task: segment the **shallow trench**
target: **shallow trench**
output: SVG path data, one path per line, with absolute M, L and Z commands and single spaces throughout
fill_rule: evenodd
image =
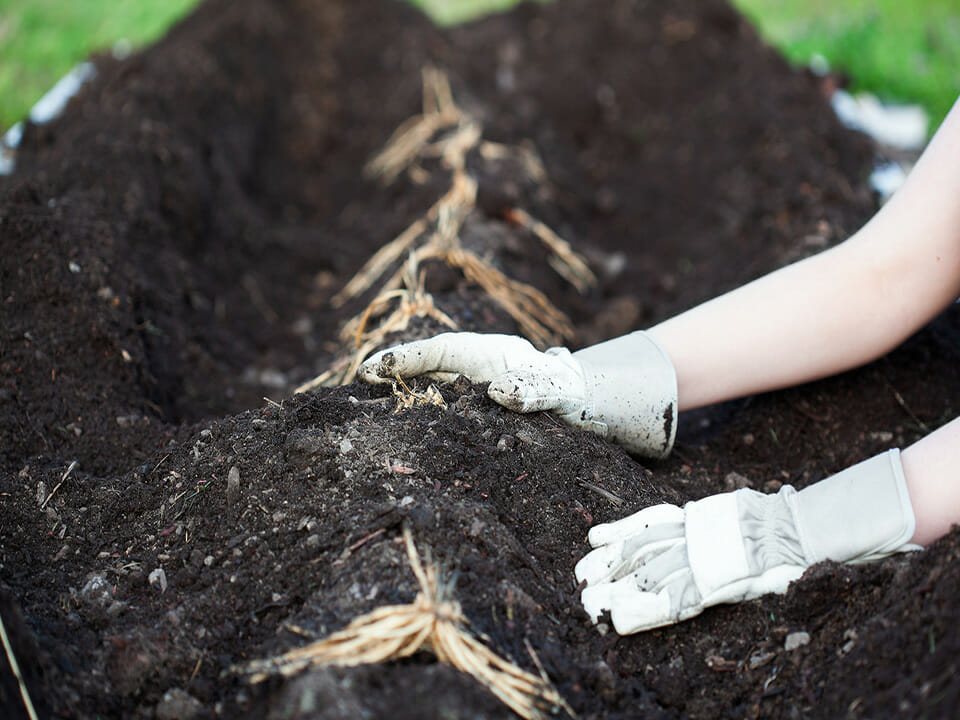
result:
M 497 651 L 534 670 L 527 640 L 566 699 L 584 717 L 880 716 L 894 712 L 939 714 L 956 706 L 958 536 L 952 535 L 911 563 L 899 558 L 865 568 L 819 567 L 787 595 L 714 611 L 681 626 L 622 640 L 595 630 L 580 611 L 570 573 L 590 525 L 658 501 L 680 502 L 741 484 L 768 490 L 785 481 L 803 485 L 891 444 L 903 445 L 957 413 L 958 313 L 950 312 L 890 358 L 844 377 L 686 417 L 675 456 L 651 467 L 544 414 L 522 417 L 503 412 L 467 383 L 441 388 L 448 409 L 425 405 L 396 415 L 390 392 L 356 385 L 290 397 L 289 388 L 321 372 L 342 349 L 335 332 L 364 300 L 333 310 L 329 300 L 375 250 L 421 215 L 448 185 L 442 170 L 382 187 L 360 171 L 398 125 L 420 109 L 421 69 L 430 61 L 450 72 L 455 97 L 498 143 L 533 146 L 545 164 L 550 192 L 509 166 L 469 165 L 482 185 L 464 240 L 490 251 L 503 270 L 543 291 L 574 320 L 583 344 L 640 326 L 845 237 L 875 208 L 862 180 L 872 152 L 866 141 L 837 127 L 813 80 L 789 69 L 725 3 L 562 2 L 533 6 L 441 33 L 406 5 L 382 2 L 207 2 L 159 43 L 121 63 L 102 58 L 98 77 L 51 126 L 27 129 L 16 175 L 0 182 L 3 353 L 0 363 L 3 618 L 16 630 L 29 684 L 42 709 L 70 716 L 385 717 L 503 717 L 504 708 L 470 681 L 424 656 L 378 668 L 320 671 L 251 688 L 229 668 L 334 630 L 378 604 L 410 601 L 416 589 L 398 541 L 404 523 L 458 574 L 458 594 L 473 628 Z M 542 247 L 505 219 L 502 209 L 519 205 L 543 220 L 591 260 L 601 284 L 585 297 L 569 289 L 546 264 Z M 437 272 L 428 286 L 443 309 L 468 329 L 515 331 L 509 317 L 452 273 Z M 811 644 L 787 653 L 783 642 L 791 632 L 808 632 Z

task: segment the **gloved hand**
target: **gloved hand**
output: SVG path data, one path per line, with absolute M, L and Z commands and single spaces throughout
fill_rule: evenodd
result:
M 671 451 L 676 431 L 677 387 L 674 367 L 663 349 L 647 333 L 637 332 L 572 353 L 565 348 L 552 348 L 542 353 L 523 338 L 501 334 L 447 333 L 375 353 L 360 366 L 359 378 L 372 384 L 424 374 L 446 382 L 464 374 L 471 382 L 490 382 L 487 395 L 500 404 L 516 412 L 554 411 L 569 425 L 594 432 L 641 455 L 662 459 Z
M 770 592 L 781 593 L 812 564 L 828 559 L 840 562 L 864 562 L 920 547 L 908 543 L 914 532 L 915 521 L 904 478 L 898 450 L 887 451 L 798 492 L 788 484 L 773 496 L 745 489 L 688 503 L 682 509 L 672 505 L 655 505 L 614 523 L 597 525 L 590 530 L 589 539 L 594 549 L 575 566 L 576 578 L 587 584 L 581 595 L 583 605 L 594 621 L 607 609 L 619 634 L 628 634 L 679 622 L 701 613 L 706 607 L 754 598 Z

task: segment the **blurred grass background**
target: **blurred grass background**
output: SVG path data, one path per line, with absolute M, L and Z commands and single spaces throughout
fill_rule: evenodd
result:
M 931 115 L 931 129 L 935 128 L 960 93 L 960 0 L 732 0 L 756 25 L 765 38 L 780 49 L 791 62 L 805 65 L 815 53 L 824 56 L 832 68 L 849 75 L 854 90 L 871 90 L 885 100 L 921 103 Z M 33 103 L 76 63 L 86 58 L 92 51 L 112 48 L 117 41 L 128 42 L 137 49 L 162 34 L 168 26 L 189 11 L 199 0 L 0 0 L 0 131 L 26 115 Z M 408 0 L 428 12 L 439 24 L 453 24 L 512 6 L 517 0 Z

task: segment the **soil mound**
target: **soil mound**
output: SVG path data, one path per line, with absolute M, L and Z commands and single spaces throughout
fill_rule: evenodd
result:
M 511 415 L 464 381 L 440 387 L 443 402 L 397 410 L 391 390 L 358 385 L 289 394 L 344 354 L 336 332 L 370 297 L 335 307 L 330 300 L 373 253 L 423 214 L 445 190 L 450 174 L 429 161 L 386 186 L 364 176 L 364 165 L 421 105 L 421 69 L 443 68 L 461 107 L 479 122 L 488 141 L 537 153 L 545 176 L 533 181 L 516 156 L 467 159 L 480 188 L 461 235 L 505 273 L 538 289 L 573 320 L 581 345 L 640 327 L 844 238 L 876 210 L 865 181 L 873 148 L 835 122 L 812 77 L 792 71 L 725 2 L 557 0 L 443 31 L 406 5 L 385 0 L 209 0 L 155 45 L 122 62 L 100 56 L 97 77 L 50 126 L 27 127 L 14 176 L 0 180 L 0 609 L 39 713 L 69 717 L 506 717 L 511 712 L 473 680 L 423 653 L 390 665 L 320 670 L 252 686 L 234 668 L 325 636 L 380 605 L 410 603 L 419 589 L 403 549 L 403 527 L 456 575 L 455 594 L 475 636 L 530 673 L 542 666 L 565 700 L 583 717 L 954 716 L 960 703 L 957 680 L 960 532 L 918 554 L 861 567 L 816 565 L 784 595 L 712 610 L 680 626 L 623 638 L 588 623 L 572 575 L 589 527 L 659 501 L 676 503 L 741 486 L 772 490 L 787 482 L 802 486 L 888 447 L 905 445 L 960 413 L 960 314 L 953 308 L 891 356 L 842 377 L 682 417 L 678 446 L 669 460 L 650 466 L 545 414 Z M 427 283 L 438 307 L 464 329 L 517 332 L 512 316 L 454 272 L 433 272 Z M 582 296 L 551 269 L 547 251 L 511 219 L 516 207 L 545 222 L 592 262 L 598 286 Z M 4 708 L 22 714 L 17 685 L 5 668 L 0 690 Z M 441 327 L 434 319 L 416 321 L 403 336 L 433 333 Z

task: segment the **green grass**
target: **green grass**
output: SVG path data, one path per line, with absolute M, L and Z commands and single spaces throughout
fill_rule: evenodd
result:
M 759 26 L 761 33 L 794 63 L 806 64 L 814 53 L 823 55 L 834 68 L 850 74 L 855 88 L 869 90 L 887 99 L 922 103 L 929 110 L 935 127 L 960 93 L 960 0 L 732 0 Z M 138 47 L 153 40 L 198 2 L 189 0 L 0 0 L 0 130 L 24 116 L 32 105 L 52 84 L 93 50 L 109 48 L 121 37 Z M 517 0 L 409 0 L 443 24 L 451 24 L 510 7 Z
M 152 41 L 166 30 L 168 26 L 196 4 L 194 0 L 0 0 L 0 131 L 26 115 L 30 107 L 61 77 L 94 50 L 111 48 L 119 39 L 126 39 L 136 47 Z
M 439 25 L 451 25 L 471 20 L 490 13 L 505 10 L 517 4 L 519 0 L 408 0 L 412 4 L 419 7 Z
M 766 39 L 776 46 L 795 64 L 806 64 L 815 53 L 824 56 L 832 67 L 849 75 L 854 90 L 870 91 L 887 100 L 920 103 L 931 114 L 931 130 L 937 127 L 960 93 L 960 0 L 733 0 L 752 20 Z

